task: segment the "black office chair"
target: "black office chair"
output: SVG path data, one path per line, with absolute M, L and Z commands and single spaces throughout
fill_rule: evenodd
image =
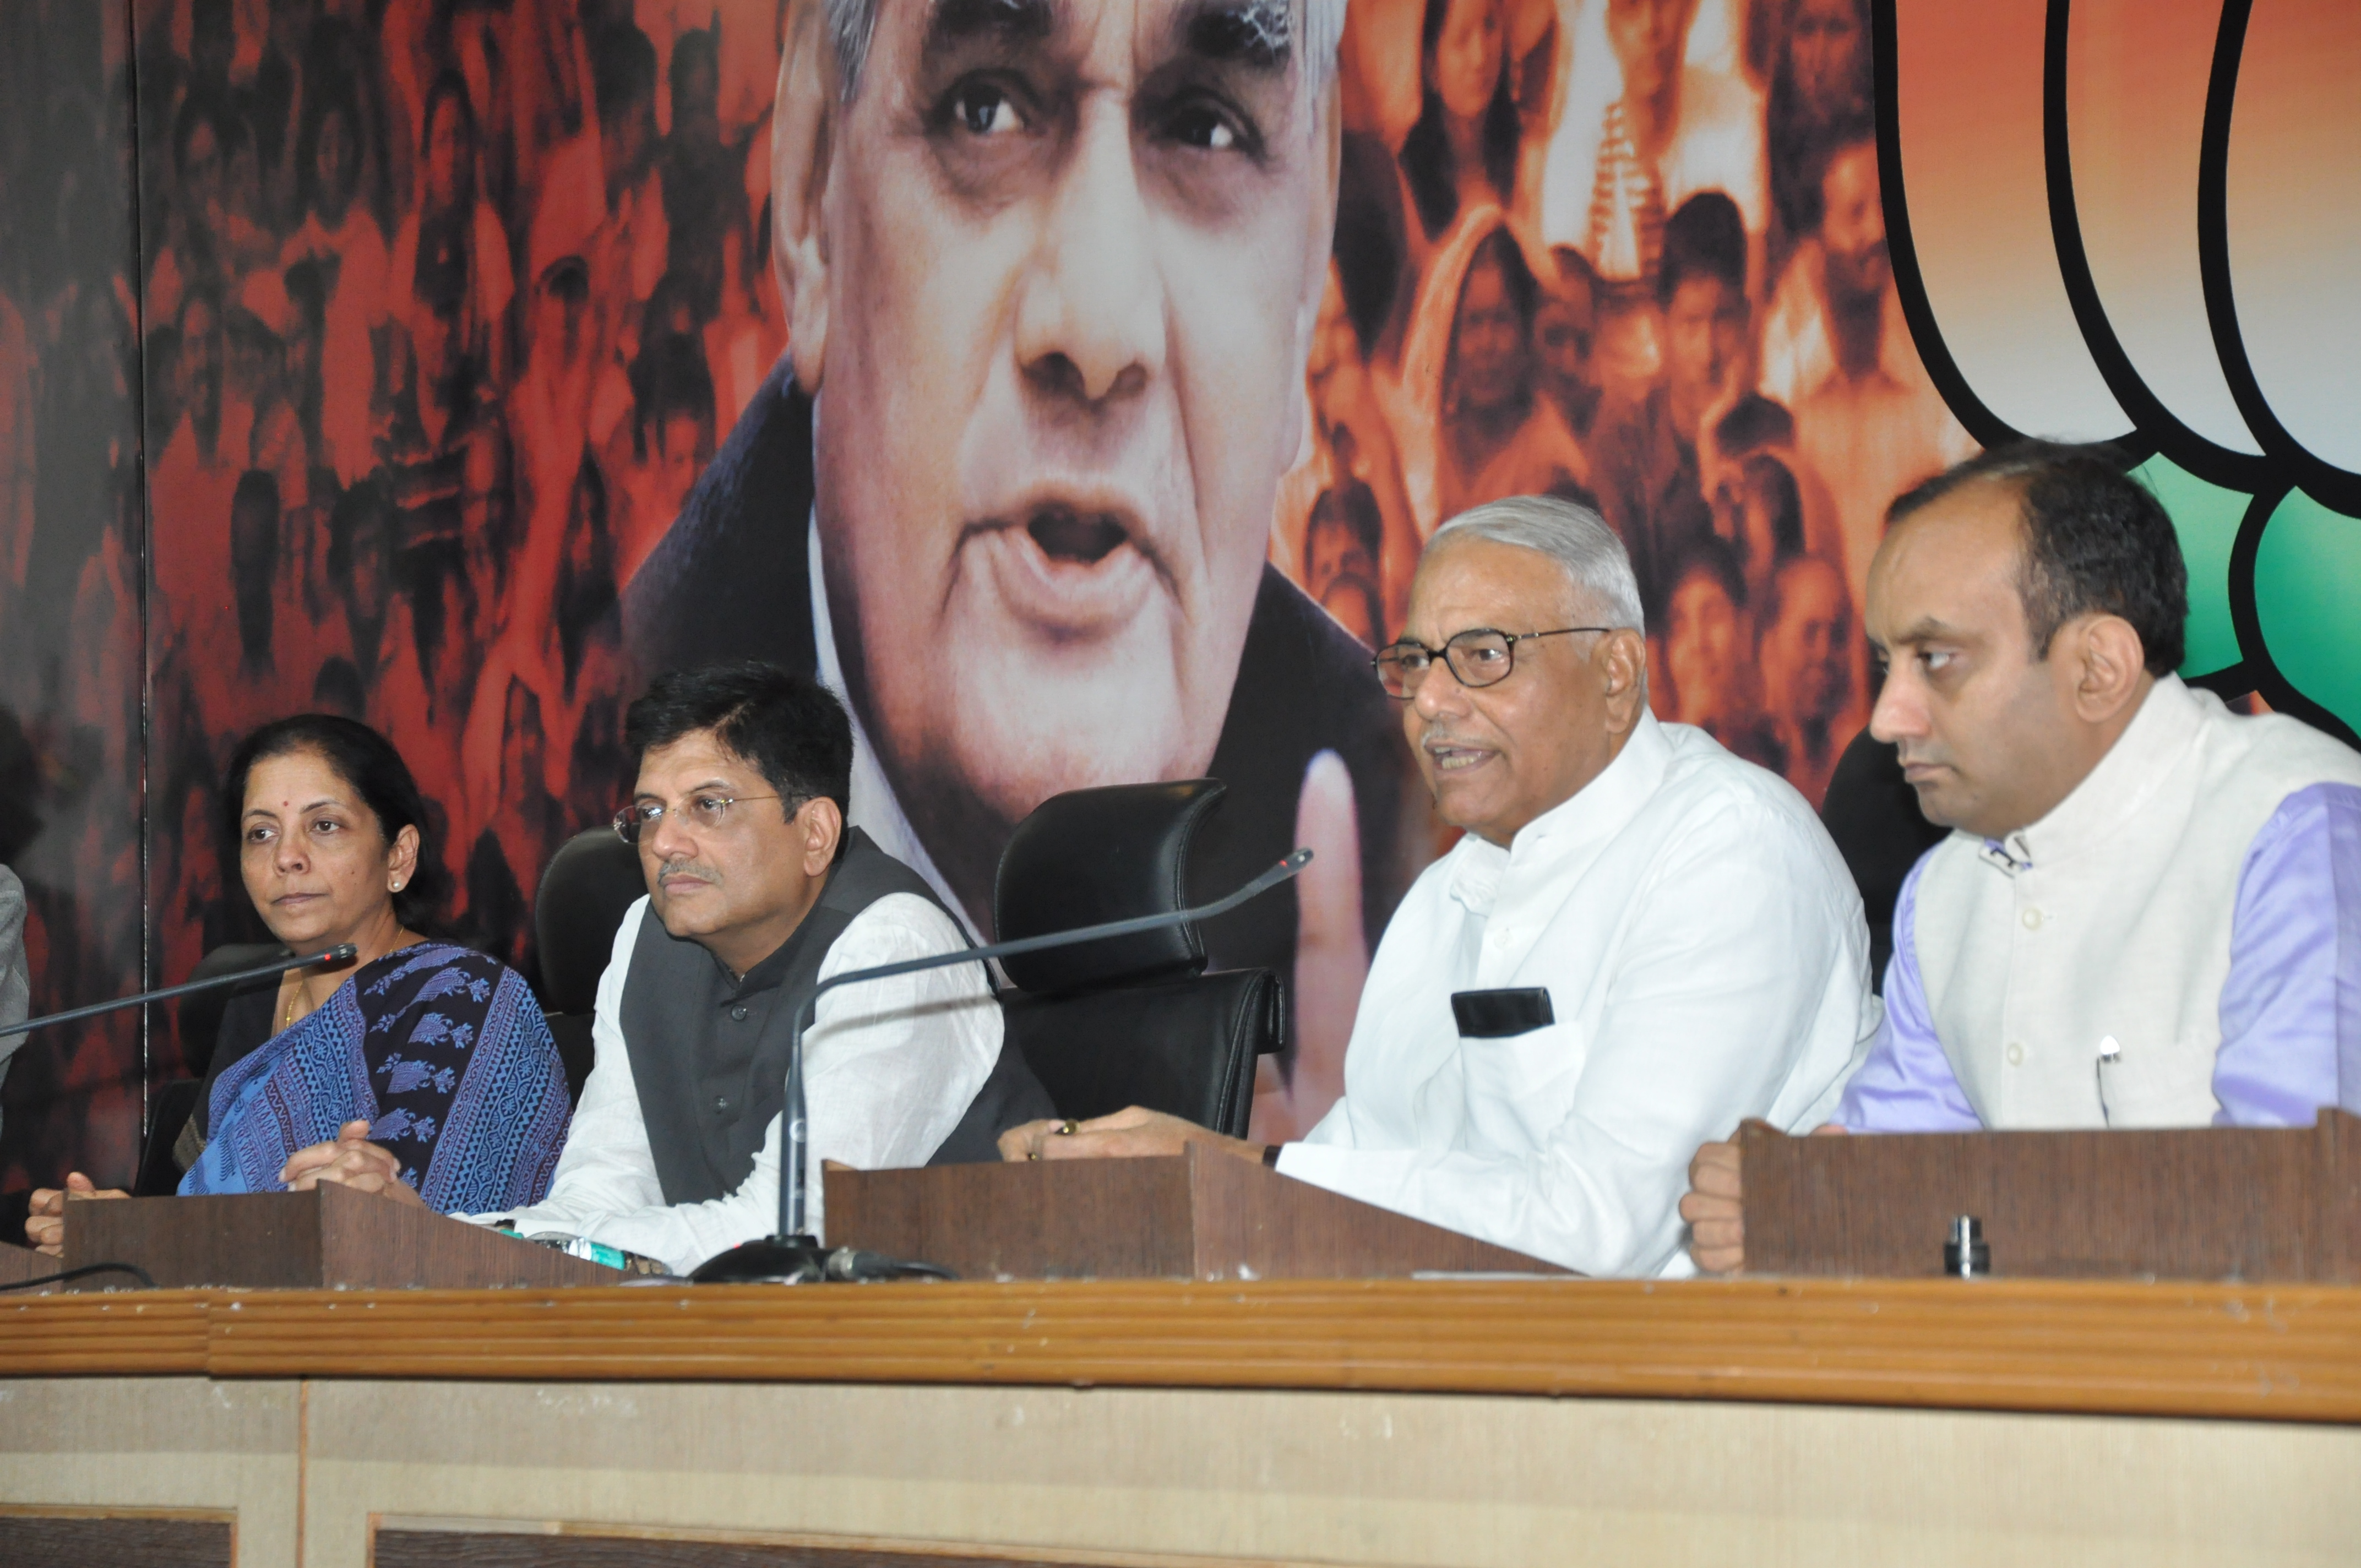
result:
M 134 1196 L 163 1196 L 176 1191 L 182 1174 L 172 1152 L 199 1100 L 217 1042 L 222 1018 L 232 997 L 251 990 L 275 987 L 280 982 L 274 975 L 229 988 L 192 993 L 174 1003 L 178 1031 L 192 1077 L 166 1080 L 153 1085 L 148 1093 L 148 1124 L 139 1166 L 130 1190 Z M 184 979 L 200 980 L 254 967 L 290 952 L 282 943 L 229 944 L 208 950 Z
M 1061 1113 L 1081 1118 L 1139 1103 L 1242 1136 L 1250 1115 L 1257 1058 L 1283 1045 L 1284 1001 L 1278 979 L 1266 970 L 1202 974 L 1207 959 L 1195 931 L 1187 927 L 1037 955 L 1005 966 L 1015 990 L 1002 995 L 1006 1027 Z M 1213 780 L 1075 791 L 1047 801 L 1017 827 L 998 867 L 994 906 L 999 935 L 1010 938 L 1186 906 L 1186 853 L 1196 827 L 1218 806 L 1226 786 Z M 591 1025 L 598 982 L 628 906 L 646 891 L 636 851 L 603 828 L 569 839 L 543 872 L 534 911 L 544 1006 L 577 1098 L 592 1060 Z
M 1284 1000 L 1279 978 L 1264 969 L 1204 974 L 1207 957 L 1193 925 L 1020 957 L 1003 965 L 1015 990 L 1001 996 L 1006 1029 L 1061 1113 L 1078 1120 L 1136 1105 L 1173 1113 L 1234 1137 L 1247 1132 L 1258 1055 L 1279 1052 L 1284 1042 Z M 1227 786 L 1215 779 L 1084 789 L 1051 797 L 1017 826 L 999 862 L 994 893 L 996 938 L 1002 941 L 1188 906 L 1187 856 L 1195 829 L 1219 806 Z
M 1902 773 L 1895 745 L 1879 742 L 1864 727 L 1841 753 L 1826 791 L 1819 816 L 1856 883 L 1870 933 L 1871 989 L 1880 992 L 1893 948 L 1893 917 L 1901 888 L 1919 858 L 1947 833 L 1927 821 L 1918 808 L 1916 792 Z
M 543 872 L 535 896 L 534 923 L 542 981 L 540 999 L 566 1073 L 570 1098 L 577 1102 L 594 1061 L 593 1018 L 598 983 L 610 958 L 614 938 L 631 904 L 648 892 L 637 850 L 620 840 L 610 828 L 601 827 L 581 832 L 561 847 Z

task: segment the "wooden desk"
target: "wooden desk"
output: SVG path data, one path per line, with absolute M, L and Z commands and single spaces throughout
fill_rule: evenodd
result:
M 2013 1281 L 1763 1281 L 1661 1284 L 1578 1281 L 1136 1282 L 682 1289 L 147 1293 L 0 1301 L 0 1557 L 8 1555 L 9 1509 L 167 1510 L 137 1527 L 235 1525 L 239 1564 L 696 1563 L 1332 1562 L 1470 1563 L 1629 1561 L 2306 1563 L 2351 1560 L 2361 1508 L 2361 1289 Z

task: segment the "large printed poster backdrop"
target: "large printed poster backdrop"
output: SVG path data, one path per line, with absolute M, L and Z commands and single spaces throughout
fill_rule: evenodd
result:
M 26 0 L 0 5 L 0 858 L 25 883 L 28 906 L 25 933 L 36 1013 L 137 990 L 143 975 L 142 708 L 144 519 L 137 406 L 140 363 L 127 8 L 117 0 Z M 127 1175 L 141 1121 L 143 1042 L 136 1012 L 0 1043 L 0 1192 L 25 1189 L 74 1159 L 106 1176 Z
M 1443 519 L 1492 497 L 1546 490 L 1594 501 L 1631 547 L 1647 603 L 1655 706 L 1819 796 L 1872 693 L 1860 606 L 1885 501 L 1911 481 L 2012 431 L 2122 439 L 2176 512 L 2192 563 L 2191 674 L 2332 724 L 2361 715 L 2361 668 L 2331 609 L 2356 586 L 2353 254 L 2321 226 L 2352 212 L 2354 9 L 2305 0 L 2167 6 L 2023 0 L 33 0 L 0 8 L 0 853 L 34 884 L 37 1006 L 181 977 L 209 946 L 256 933 L 218 854 L 213 795 L 230 745 L 257 722 L 306 707 L 360 715 L 391 734 L 436 802 L 463 931 L 530 973 L 537 872 L 566 836 L 606 820 L 626 785 L 619 712 L 647 673 L 697 659 L 760 655 L 813 672 L 851 697 L 862 741 L 852 817 L 989 934 L 993 867 L 1014 821 L 1062 788 L 1212 773 L 1232 786 L 1191 875 L 1210 894 L 1303 842 L 1320 856 L 1301 883 L 1210 931 L 1214 962 L 1282 970 L 1295 1018 L 1256 1105 L 1261 1136 L 1304 1129 L 1332 1102 L 1367 957 L 1407 882 L 1447 844 L 1365 660 L 1400 624 L 1417 551 Z M 181 1073 L 188 1051 L 162 1010 L 28 1046 L 7 1082 L 2 1187 L 128 1169 L 144 1080 Z
M 1234 788 L 1197 874 L 1209 892 L 1307 842 L 1320 854 L 1293 897 L 1242 912 L 1210 933 L 1215 962 L 1269 964 L 1292 980 L 1293 1037 L 1257 1100 L 1263 1136 L 1302 1131 L 1332 1103 L 1367 950 L 1410 876 L 1443 846 L 1366 660 L 1401 620 L 1417 552 L 1444 518 L 1494 497 L 1547 490 L 1595 501 L 1631 546 L 1652 622 L 1658 705 L 1818 795 L 1867 707 L 1856 607 L 1886 499 L 1972 447 L 1912 348 L 1886 260 L 1866 16 L 1849 0 L 1743 8 L 1699 0 L 1369 0 L 1086 6 L 1020 0 L 885 5 L 850 33 L 793 12 L 772 143 L 774 241 L 791 357 L 625 588 L 626 651 L 642 669 L 750 652 L 809 668 L 852 695 L 865 744 L 851 814 L 983 925 L 1008 828 L 1046 795 L 1086 784 L 1211 772 Z

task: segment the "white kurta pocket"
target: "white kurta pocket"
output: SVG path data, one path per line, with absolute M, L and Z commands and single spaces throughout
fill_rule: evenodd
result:
M 1586 1054 L 1583 1030 L 1577 1022 L 1560 1022 L 1510 1037 L 1460 1040 L 1469 1127 L 1478 1144 L 1539 1148 L 1568 1114 Z

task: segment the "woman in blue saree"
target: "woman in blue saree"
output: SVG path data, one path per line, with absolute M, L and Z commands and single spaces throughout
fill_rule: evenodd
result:
M 425 803 L 396 750 L 369 727 L 337 716 L 302 715 L 264 726 L 238 747 L 225 778 L 225 797 L 245 889 L 268 927 L 300 958 L 350 941 L 359 956 L 339 970 L 297 971 L 231 1000 L 201 1101 L 178 1143 L 182 1194 L 302 1190 L 329 1180 L 445 1212 L 483 1212 L 529 1204 L 544 1196 L 571 1118 L 566 1084 L 555 1045 L 530 988 L 497 959 L 424 935 L 448 883 Z M 46 1251 L 61 1246 L 67 1197 L 104 1197 L 77 1172 L 64 1189 L 34 1193 L 27 1234 Z

